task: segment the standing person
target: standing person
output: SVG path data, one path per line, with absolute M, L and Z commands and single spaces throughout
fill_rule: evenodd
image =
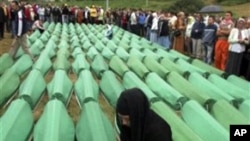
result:
M 117 124 L 120 130 L 120 137 L 121 141 L 172 141 L 172 134 L 171 129 L 168 123 L 165 121 L 153 111 L 150 108 L 150 103 L 149 103 L 147 98 L 143 92 L 139 89 L 137 88 L 134 88 L 123 91 L 117 101 L 116 111 L 117 119 Z
M 138 35 L 138 31 L 137 22 L 136 10 L 134 9 L 132 9 L 132 12 L 130 16 L 130 26 L 131 32 Z
M 170 47 L 169 34 L 169 25 L 167 16 L 166 18 L 166 13 L 162 12 L 162 13 L 159 18 L 158 27 L 158 44 L 159 44 L 164 47 L 168 49 Z
M 69 14 L 70 12 L 67 4 L 64 4 L 62 10 L 62 23 L 68 23 L 69 21 Z
M 145 20 L 146 36 L 145 34 L 146 38 L 146 39 L 150 40 L 150 35 L 152 23 L 153 20 L 152 11 L 148 11 L 147 16 Z
M 187 25 L 185 33 L 185 49 L 186 47 L 185 51 L 186 50 L 188 55 L 192 55 L 192 46 L 191 33 L 194 22 L 195 24 L 195 19 L 194 17 L 190 15 L 189 17 L 188 15 L 187 21 Z
M 200 59 L 203 59 L 203 50 L 201 42 L 202 36 L 205 26 L 204 21 L 203 23 L 203 18 L 199 13 L 196 17 L 196 21 L 193 26 L 191 32 L 192 43 L 192 47 L 193 57 Z
M 141 37 L 145 37 L 145 28 L 144 28 L 146 16 L 144 12 L 145 11 L 140 11 L 139 13 L 138 20 L 139 34 Z
M 4 30 L 5 16 L 4 9 L 2 5 L 3 5 L 3 1 L 0 6 L 0 40 L 4 38 Z
M 245 52 L 246 48 L 246 44 L 250 43 L 249 42 L 249 37 L 248 32 L 245 28 L 245 19 L 241 18 L 237 21 L 237 23 L 236 28 L 233 28 L 230 33 L 228 40 L 230 44 L 229 47 L 229 55 L 225 71 L 226 72 L 230 74 L 234 74 L 239 76 L 240 72 L 241 64 L 244 52 Z
M 151 29 L 150 36 L 150 41 L 153 42 L 157 43 L 158 37 L 157 39 L 158 33 L 158 23 L 159 19 L 157 13 L 155 12 L 152 14 L 153 18 Z
M 185 15 L 185 13 L 183 12 L 179 12 L 177 16 L 178 16 L 178 17 L 174 25 L 173 29 L 175 32 L 174 36 L 173 49 L 174 49 L 179 52 L 182 53 L 184 53 L 184 42 L 185 44 L 184 37 L 184 33 L 186 29 L 186 26 L 184 21 Z
M 23 11 L 19 6 L 17 1 L 12 1 L 11 3 L 11 7 L 16 11 L 15 20 L 14 24 L 15 24 L 16 33 L 15 38 L 12 44 L 12 46 L 9 52 L 10 56 L 11 54 L 12 58 L 14 58 L 19 47 L 21 46 L 24 52 L 28 54 L 34 62 L 34 58 L 33 56 L 30 52 L 28 48 L 27 37 L 26 32 L 28 31 L 26 23 L 24 16 L 24 12 Z
M 225 70 L 226 66 L 226 64 L 228 56 L 228 47 L 229 49 L 228 37 L 232 28 L 234 27 L 234 24 L 232 20 L 232 13 L 233 12 L 229 11 L 225 13 L 225 16 L 224 20 L 222 20 L 217 31 L 217 35 L 218 39 L 215 46 L 215 64 L 216 68 L 220 69 L 221 70 Z
M 208 23 L 204 30 L 202 38 L 202 42 L 204 49 L 204 62 L 208 64 L 212 64 L 212 59 L 213 55 L 212 57 L 213 52 L 216 39 L 217 26 L 214 24 L 215 18 L 213 16 L 209 16 L 208 21 Z

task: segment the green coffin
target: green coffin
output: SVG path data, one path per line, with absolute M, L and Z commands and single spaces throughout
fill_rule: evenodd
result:
M 246 119 L 248 118 L 246 117 L 226 101 L 224 100 L 218 100 L 213 106 L 211 111 L 211 115 L 226 129 L 229 131 L 230 131 L 230 125 L 250 124 L 250 119 Z
M 227 81 L 228 81 L 233 84 L 244 90 L 248 91 L 250 96 L 250 82 L 247 81 L 239 77 L 234 75 L 230 75 L 227 79 Z
M 205 70 L 210 73 L 216 74 L 220 76 L 223 74 L 224 74 L 224 72 L 212 66 L 205 63 L 204 62 L 197 59 L 193 59 L 195 60 L 192 60 L 191 64 L 194 66 L 195 66 L 203 70 Z
M 181 118 L 171 109 L 164 103 L 162 101 L 158 101 L 151 104 L 151 108 L 162 118 L 169 123 L 170 126 L 172 131 L 172 136 L 174 141 L 203 141 L 191 128 L 187 126 Z
M 91 65 L 91 67 L 95 73 L 98 77 L 101 77 L 102 73 L 107 70 L 109 69 L 107 64 L 104 59 L 99 53 L 98 55 L 96 55 Z
M 175 50 L 172 49 L 168 52 L 174 56 L 177 56 L 175 57 L 180 58 L 186 61 L 188 61 L 190 58 L 188 56 L 184 55 L 181 53 Z
M 111 71 L 105 71 L 102 76 L 100 83 L 100 87 L 104 94 L 104 95 L 112 106 L 115 107 L 116 107 L 116 102 L 119 96 L 124 89 L 124 88 L 116 77 L 114 73 Z
M 160 59 L 160 63 L 163 67 L 172 72 L 173 71 L 178 73 L 183 76 L 185 72 L 181 67 L 173 62 L 169 59 L 165 57 L 165 58 Z
M 236 98 L 240 99 L 244 98 L 242 99 L 249 99 L 250 97 L 249 91 L 242 89 L 231 83 L 227 81 L 221 77 L 217 75 L 213 74 L 211 74 L 210 76 L 209 74 L 208 80 L 219 88 L 223 91 Z
M 73 63 L 72 62 L 72 67 L 75 74 L 79 75 L 80 71 L 81 71 L 85 69 L 90 69 L 90 66 L 87 60 L 86 59 L 84 54 L 78 54 L 75 59 Z
M 28 40 L 32 43 L 34 43 L 41 34 L 40 35 L 40 31 L 36 30 L 34 30 L 36 31 L 32 33 L 31 36 L 28 37 Z
M 0 77 L 0 106 L 6 102 L 12 95 L 18 87 L 20 83 L 20 79 L 18 74 L 13 69 L 10 69 L 6 70 L 4 74 Z
M 73 58 L 76 59 L 76 58 L 78 54 L 82 54 L 85 55 L 85 54 L 80 47 L 76 47 L 76 49 L 75 47 L 72 53 Z
M 156 72 L 160 77 L 165 78 L 166 74 L 170 72 L 160 64 L 151 56 L 146 56 L 143 60 L 143 62 L 148 69 L 153 72 Z
M 120 47 L 118 48 L 117 48 L 116 52 L 115 50 L 116 55 L 124 61 L 127 62 L 127 61 L 129 57 L 130 56 L 124 48 Z
M 105 47 L 102 51 L 101 53 L 103 57 L 109 60 L 115 55 L 109 48 Z
M 34 48 L 34 47 L 40 50 L 42 50 L 44 47 L 44 43 L 39 39 L 37 39 L 31 46 L 30 48 Z
M 74 124 L 70 116 L 69 116 L 66 108 L 62 102 L 56 99 L 52 100 L 50 100 L 46 105 L 44 109 L 43 113 L 37 122 L 34 129 L 33 138 L 36 141 L 74 141 L 75 135 L 75 129 Z
M 105 47 L 103 43 L 101 41 L 97 41 L 94 46 L 95 46 L 98 51 L 101 52 Z
M 51 81 L 47 86 L 48 94 L 50 99 L 52 99 L 56 98 L 60 100 L 65 104 L 67 104 L 69 100 L 70 96 L 73 86 L 73 84 L 67 75 L 66 71 L 62 70 L 56 70 L 53 79 Z
M 88 50 L 91 46 L 92 48 L 92 45 L 89 40 L 87 40 L 83 42 L 82 48 L 86 50 Z
M 0 70 L 0 77 L 4 72 L 4 71 L 11 67 L 12 66 L 14 62 L 10 55 L 8 53 L 4 53 L 0 58 L 0 67 L 1 65 Z
M 182 76 L 175 72 L 171 72 L 167 75 L 166 79 L 169 84 L 175 89 L 181 93 L 183 95 L 191 99 L 195 100 L 201 104 L 202 105 L 211 104 L 209 103 L 213 101 L 210 96 L 206 95 L 203 91 L 201 91 L 198 89 L 193 85 L 185 79 Z
M 127 63 L 128 67 L 142 79 L 144 79 L 149 72 L 149 71 L 145 66 L 137 57 L 138 56 L 131 55 Z
M 93 47 L 89 48 L 89 49 L 86 55 L 88 56 L 86 57 L 88 57 L 93 61 L 96 55 L 100 54 L 99 53 L 96 49 L 95 47 Z
M 137 58 L 141 60 L 144 58 L 145 54 L 141 52 L 137 49 L 136 48 L 132 48 L 129 50 L 129 54 L 135 56 L 139 57 Z
M 239 107 L 239 111 L 246 117 L 247 117 L 249 121 L 250 119 L 250 100 L 245 100 L 244 102 L 243 100 L 243 104 L 242 102 Z
M 16 70 L 15 71 L 19 74 L 17 75 L 21 75 L 23 74 L 30 69 L 33 63 L 29 55 L 25 54 L 21 56 L 10 69 Z
M 182 117 L 186 124 L 198 135 L 205 141 L 229 141 L 229 132 L 216 121 L 208 112 L 204 110 L 204 108 L 200 106 L 200 104 L 195 101 L 191 100 L 191 101 L 186 102 L 181 110 L 182 113 Z
M 158 97 L 149 89 L 147 85 L 138 78 L 133 72 L 129 71 L 124 74 L 122 83 L 125 88 L 128 89 L 136 87 L 141 89 L 146 95 L 149 101 L 153 100 Z
M 26 101 L 21 99 L 17 99 L 17 100 L 12 101 L 6 112 L 4 114 L 0 119 L 1 130 L 0 131 L 0 141 L 24 141 L 28 140 L 29 137 L 32 129 L 33 123 L 33 115 L 31 109 L 29 105 Z
M 60 40 L 60 43 L 58 45 L 59 50 L 60 48 L 64 48 L 68 49 L 70 47 L 67 41 L 65 40 Z
M 117 46 L 113 41 L 109 40 L 106 46 L 107 47 L 112 51 L 114 52 L 118 47 Z
M 83 105 L 83 108 L 81 113 L 80 118 L 77 124 L 76 129 L 76 137 L 78 141 L 116 141 L 116 140 L 113 128 L 110 122 L 103 112 L 102 111 L 100 107 L 97 103 L 93 101 L 89 101 Z
M 79 76 L 76 82 L 75 81 L 74 89 L 75 87 L 75 92 L 79 101 L 82 105 L 89 99 L 93 99 L 97 101 L 98 96 L 99 92 L 99 88 L 90 71 L 88 70 L 85 70 L 81 71 Z
M 159 60 L 162 56 L 155 53 L 149 49 L 145 48 L 143 48 L 142 52 L 147 56 L 149 56 L 153 58 L 155 60 Z
M 50 58 L 46 55 L 42 55 L 44 54 L 40 55 L 40 56 L 33 66 L 33 69 L 36 69 L 38 70 L 43 74 L 41 75 L 45 76 L 47 72 L 48 72 L 52 65 Z
M 46 83 L 44 79 L 43 80 L 43 76 L 39 70 L 34 70 L 36 69 L 32 70 L 26 78 L 22 83 L 20 86 L 19 91 L 19 97 L 24 99 L 30 104 L 32 108 L 35 107 L 35 106 L 40 98 L 41 98 L 42 94 L 44 91 L 46 87 Z
M 164 100 L 165 102 L 169 103 L 172 107 L 176 109 L 180 109 L 180 107 L 182 104 L 183 103 L 189 99 L 187 98 L 182 95 L 172 87 L 168 84 L 160 77 L 155 73 L 153 72 L 148 74 L 145 80 L 145 82 L 150 89 L 158 96 Z
M 223 99 L 227 101 L 232 103 L 232 105 L 234 101 L 236 102 L 234 97 L 231 96 L 215 86 L 215 85 L 210 82 L 199 74 L 195 72 L 189 75 L 188 80 L 191 84 L 201 91 L 205 92 L 203 93 L 211 97 L 216 100 L 221 100 Z
M 155 53 L 159 55 L 172 61 L 172 62 L 178 58 L 174 55 L 168 52 L 167 51 L 160 48 L 158 48 L 154 50 Z
M 110 68 L 116 73 L 120 76 L 122 77 L 125 72 L 129 71 L 128 67 L 126 65 L 119 57 L 115 55 L 115 56 L 112 57 L 109 63 Z

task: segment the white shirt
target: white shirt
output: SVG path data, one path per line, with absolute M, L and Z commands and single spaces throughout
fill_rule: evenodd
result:
M 230 44 L 229 49 L 230 51 L 238 53 L 241 53 L 245 51 L 245 46 L 247 45 L 244 45 L 249 43 L 249 41 L 250 40 L 245 40 L 245 44 L 241 44 L 237 42 L 239 42 L 238 35 L 239 37 L 239 29 L 237 28 L 233 28 L 230 33 L 228 40 Z M 247 30 L 246 29 L 242 29 L 244 30 L 241 30 L 242 40 L 246 39 L 247 38 L 249 39 L 249 35 Z
M 131 23 L 131 25 L 136 25 L 137 24 L 137 20 L 135 12 L 134 11 L 131 15 L 130 19 Z
M 40 25 L 40 21 L 38 20 L 37 20 L 33 23 L 32 28 L 33 29 L 45 29 Z

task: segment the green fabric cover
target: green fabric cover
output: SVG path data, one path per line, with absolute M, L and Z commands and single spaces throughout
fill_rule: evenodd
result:
M 144 78 L 146 75 L 147 73 L 148 75 L 149 71 L 145 66 L 137 57 L 138 56 L 131 55 L 127 63 L 128 67 L 134 72 L 142 79 L 144 79 Z
M 158 48 L 154 50 L 155 53 L 159 55 L 172 61 L 172 62 L 178 58 L 174 55 L 168 52 L 167 51 L 160 48 Z
M 244 90 L 248 91 L 250 96 L 250 82 L 247 81 L 239 77 L 234 75 L 230 75 L 227 79 L 227 81 L 228 81 L 233 84 Z
M 248 120 L 250 120 L 250 100 L 246 100 L 242 102 L 239 107 L 239 111 L 246 117 L 247 117 Z
M 130 42 L 130 46 L 133 48 L 138 49 L 136 50 L 140 50 L 144 47 L 140 46 L 137 42 Z
M 147 56 L 149 56 L 153 58 L 155 60 L 159 60 L 162 56 L 159 55 L 155 53 L 149 49 L 145 48 L 143 48 L 142 52 Z
M 12 96 L 12 95 L 18 87 L 20 83 L 20 79 L 18 74 L 16 73 L 14 69 L 10 69 L 6 70 L 4 74 L 0 77 L 0 106 L 5 103 L 8 99 L 8 98 Z
M 1 128 L 0 132 L 1 138 L 0 136 L 0 141 L 23 141 L 28 140 L 29 135 L 31 132 L 33 124 L 33 115 L 31 109 L 29 105 L 25 100 L 21 99 L 17 99 L 17 100 L 12 101 L 6 112 L 4 114 L 0 119 L 0 128 Z
M 160 61 L 160 64 L 165 68 L 170 71 L 174 71 L 180 74 L 181 75 L 183 75 L 185 72 L 181 67 L 173 62 L 168 58 L 164 57 L 166 58 L 162 58 Z
M 111 106 L 116 107 L 116 102 L 119 96 L 124 89 L 124 88 L 117 78 L 116 78 L 115 74 L 111 71 L 105 71 L 103 74 L 103 75 L 99 84 L 100 84 L 100 87 L 108 101 L 111 105 Z
M 95 46 L 98 51 L 101 52 L 105 47 L 103 43 L 101 41 L 97 41 L 94 46 Z
M 224 72 L 212 66 L 207 64 L 200 60 L 196 59 L 194 59 L 194 61 L 193 59 L 191 63 L 194 67 L 195 66 L 203 70 L 205 70 L 210 73 L 216 74 L 220 76 L 224 73 Z
M 53 79 L 51 80 L 47 86 L 48 94 L 49 98 L 52 99 L 56 98 L 60 100 L 66 105 L 69 100 L 70 96 L 73 86 L 73 84 L 67 75 L 66 71 L 62 70 L 56 70 Z
M 161 101 L 158 101 L 151 104 L 151 108 L 162 118 L 169 123 L 170 126 L 172 131 L 172 137 L 174 141 L 203 141 L 190 127 L 189 128 L 185 122 L 184 124 L 184 121 L 171 109 L 166 104 Z
M 175 72 L 171 72 L 167 75 L 166 79 L 169 84 L 175 89 L 185 96 L 191 99 L 195 100 L 201 104 L 201 105 L 208 104 L 207 102 L 211 101 L 211 97 L 210 97 L 203 92 L 198 89 L 193 85 L 185 79 L 182 76 Z
M 41 55 L 40 56 L 33 66 L 33 69 L 36 69 L 40 71 L 43 76 L 45 76 L 47 72 L 48 72 L 52 65 L 50 58 L 46 55 L 43 54 Z
M 112 51 L 114 52 L 118 47 L 113 41 L 109 40 L 106 46 L 107 47 Z
M 168 52 L 171 54 L 177 57 L 178 58 L 180 58 L 186 61 L 188 61 L 190 58 L 188 56 L 184 55 L 181 53 L 173 49 L 172 49 Z
M 102 51 L 101 53 L 103 57 L 109 60 L 115 55 L 109 48 L 105 47 Z
M 242 99 L 241 98 L 245 99 L 249 99 L 250 97 L 249 91 L 242 89 L 231 83 L 227 81 L 221 77 L 217 75 L 213 74 L 211 74 L 210 76 L 209 74 L 208 80 L 223 91 L 236 98 Z
M 211 111 L 211 115 L 226 129 L 229 131 L 230 131 L 230 125 L 246 124 L 250 124 L 250 119 L 248 119 L 241 113 L 226 101 L 224 100 L 218 100 L 213 106 Z
M 132 48 L 129 50 L 129 54 L 132 55 L 139 57 L 137 58 L 141 60 L 144 58 L 145 54 L 141 52 L 137 49 L 136 48 Z
M 96 55 L 92 63 L 91 62 L 91 67 L 95 73 L 98 77 L 101 77 L 102 73 L 107 70 L 109 69 L 107 64 L 102 56 L 103 55 L 97 54 L 99 55 Z
M 84 54 L 83 53 L 81 54 L 77 54 L 77 56 L 75 58 L 74 62 L 72 63 L 72 67 L 75 74 L 79 75 L 80 71 L 84 70 L 85 69 L 90 69 L 90 66 L 87 60 L 86 59 Z
M 118 47 L 120 48 L 117 48 L 116 52 L 115 50 L 116 55 L 122 59 L 122 60 L 126 62 L 128 60 L 129 56 L 130 56 L 124 48 Z
M 88 50 L 91 46 L 92 48 L 92 45 L 89 40 L 85 40 L 87 41 L 84 41 L 82 47 L 84 48 L 82 49 Z
M 78 141 L 116 141 L 116 140 L 113 128 L 111 124 L 108 119 L 102 111 L 100 107 L 97 103 L 93 101 L 89 101 L 83 105 L 83 108 L 81 113 L 80 118 L 77 124 L 76 129 L 76 137 Z
M 93 47 L 89 48 L 89 49 L 86 55 L 88 56 L 86 57 L 88 57 L 93 61 L 95 57 L 95 56 L 99 54 L 95 47 Z
M 29 45 L 29 50 L 32 55 L 34 56 L 38 56 L 41 52 L 39 48 L 35 46 L 31 46 L 31 48 Z M 20 46 L 15 56 L 15 58 L 19 58 L 21 56 L 25 54 L 25 53 L 21 47 L 22 46 Z
M 141 89 L 146 95 L 149 101 L 153 100 L 158 97 L 149 89 L 147 85 L 138 78 L 135 74 L 136 73 L 134 73 L 130 71 L 129 71 L 125 73 L 122 80 L 122 83 L 125 88 L 128 89 L 136 87 Z
M 85 55 L 85 54 L 80 47 L 76 47 L 76 49 L 75 47 L 72 53 L 73 58 L 76 59 L 76 58 L 78 54 L 82 54 Z
M 54 70 L 58 70 L 61 69 L 67 71 L 69 70 L 70 66 L 71 65 L 69 61 L 68 62 L 69 53 L 67 49 L 68 48 L 60 48 L 58 52 L 57 53 L 57 57 L 55 61 L 54 60 L 53 68 Z
M 215 86 L 215 85 L 210 82 L 199 74 L 195 72 L 194 72 L 189 75 L 188 80 L 191 84 L 201 91 L 203 91 L 203 93 L 211 97 L 216 100 L 221 100 L 223 99 L 229 102 L 233 102 L 235 98 L 231 96 Z
M 165 78 L 166 75 L 169 71 L 160 64 L 151 56 L 146 56 L 143 60 L 143 62 L 148 69 L 153 72 L 156 72 L 160 77 Z
M 129 71 L 128 67 L 126 65 L 119 57 L 115 55 L 115 56 L 112 57 L 109 63 L 110 68 L 115 72 L 121 77 L 122 77 L 125 72 Z
M 43 80 L 43 76 L 39 70 L 34 70 L 36 69 L 32 70 L 26 78 L 22 83 L 20 86 L 19 91 L 19 97 L 23 98 L 24 99 L 29 103 L 32 108 L 35 107 L 35 106 L 40 98 L 46 87 L 46 83 L 44 79 Z
M 66 108 L 60 100 L 54 99 L 55 100 L 50 100 L 46 105 L 44 109 L 43 113 L 37 122 L 34 129 L 33 139 L 36 141 L 74 141 L 75 135 L 75 129 L 74 124 L 70 116 L 69 116 Z
M 5 71 L 6 70 L 12 66 L 14 62 L 12 58 L 8 53 L 4 53 L 0 58 L 0 67 L 1 65 L 0 70 L 0 77 Z
M 197 72 L 201 74 L 205 74 L 206 72 L 207 71 L 198 68 L 192 65 L 186 61 L 182 59 L 178 59 L 178 60 L 174 62 L 179 66 L 181 67 L 184 72 L 188 72 L 192 73 L 193 72 Z
M 22 57 L 18 59 L 15 63 L 10 69 L 12 69 L 16 71 L 17 74 L 18 72 L 18 75 L 22 75 L 24 73 L 29 69 L 30 69 L 33 63 L 29 55 L 25 54 L 21 56 Z
M 148 74 L 145 80 L 145 82 L 150 89 L 158 96 L 164 100 L 165 102 L 170 103 L 170 105 L 176 109 L 179 109 L 182 101 L 180 100 L 184 100 L 186 101 L 187 99 L 172 87 L 168 84 L 161 78 L 155 73 L 153 72 Z
M 36 41 L 32 44 L 30 48 L 34 48 L 33 47 L 40 49 L 38 50 L 42 50 L 44 48 L 44 44 L 40 39 L 36 39 Z
M 32 44 L 36 41 L 39 36 L 41 36 L 41 35 L 40 31 L 36 30 L 34 30 L 36 31 L 32 33 L 28 38 L 28 39 Z
M 85 70 L 81 71 L 79 76 L 76 82 L 75 81 L 74 89 L 75 87 L 75 92 L 79 101 L 82 105 L 86 102 L 88 102 L 84 100 L 91 98 L 89 99 L 93 99 L 97 101 L 98 96 L 99 92 L 99 88 L 90 71 L 88 70 Z
M 229 132 L 216 121 L 208 112 L 204 110 L 204 108 L 199 105 L 196 101 L 191 100 L 187 102 L 186 102 L 181 110 L 182 114 L 182 117 L 186 124 L 198 135 L 205 141 L 228 141 L 229 139 Z

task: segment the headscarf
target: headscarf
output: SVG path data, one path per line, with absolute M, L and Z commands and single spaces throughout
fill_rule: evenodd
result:
M 118 121 L 117 123 L 119 128 L 121 132 L 120 135 L 121 141 L 172 141 L 172 133 L 170 127 L 167 122 L 163 120 L 163 119 L 150 109 L 150 104 L 146 96 L 143 92 L 143 91 L 137 88 L 134 88 L 123 91 L 118 99 L 116 109 L 116 113 L 118 113 L 122 115 L 129 115 L 130 123 L 130 127 L 124 126 Z
M 117 102 L 116 111 L 116 112 L 121 114 L 124 115 L 129 115 L 130 119 L 130 127 L 125 127 L 119 123 L 121 132 L 121 141 L 142 141 L 143 139 L 143 129 L 146 115 L 149 110 L 149 103 L 146 96 L 145 95 L 140 89 L 136 88 L 131 88 L 133 89 L 129 89 L 122 92 Z

